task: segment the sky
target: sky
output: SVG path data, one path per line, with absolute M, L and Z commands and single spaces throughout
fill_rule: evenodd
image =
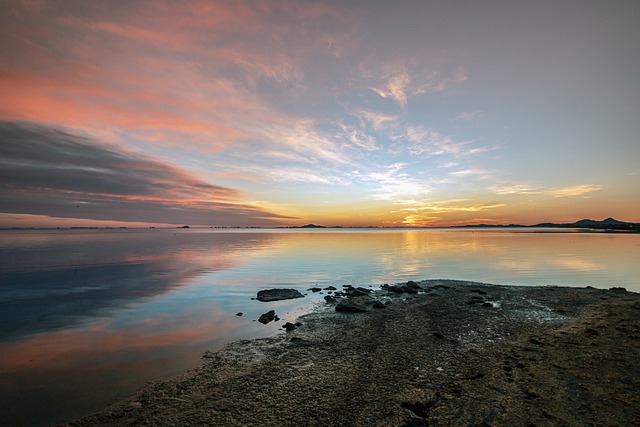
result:
M 466 224 L 530 224 L 607 218 L 640 222 L 640 24 L 640 2 L 631 1 L 312 1 L 0 0 L 0 227 L 97 226 L 285 226 L 312 223 L 330 226 L 444 226 Z

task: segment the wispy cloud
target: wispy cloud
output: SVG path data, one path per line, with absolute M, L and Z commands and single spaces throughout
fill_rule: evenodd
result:
M 442 135 L 437 131 L 429 130 L 422 126 L 406 126 L 406 136 L 409 142 L 409 151 L 414 155 L 442 155 L 446 154 L 455 155 L 460 155 L 465 153 L 465 147 L 471 142 L 465 141 L 459 142 L 448 136 Z
M 571 197 L 582 196 L 589 193 L 601 190 L 605 187 L 601 185 L 578 185 L 551 189 L 547 192 L 555 197 Z
M 496 185 L 491 187 L 490 189 L 493 193 L 502 195 L 517 194 L 543 194 L 543 190 L 540 188 L 525 184 L 515 184 L 513 185 Z
M 426 71 L 417 65 L 417 61 L 410 59 L 391 61 L 374 66 L 369 63 L 361 63 L 359 69 L 361 78 L 372 81 L 371 90 L 383 98 L 390 98 L 402 107 L 406 107 L 410 97 L 443 91 L 452 85 L 466 81 L 470 77 L 464 67 L 458 67 L 448 73 L 441 73 L 434 71 Z
M 455 177 L 473 177 L 471 176 L 487 179 L 493 176 L 493 171 L 488 170 L 481 168 L 470 168 L 466 169 L 463 169 L 450 172 L 449 175 Z
M 379 132 L 390 127 L 393 128 L 399 118 L 398 116 L 394 115 L 385 114 L 380 112 L 363 110 L 359 110 L 354 114 L 362 121 L 361 126 L 370 126 L 377 132 Z
M 258 225 L 277 224 L 277 220 L 285 217 L 242 203 L 243 193 L 235 189 L 206 183 L 189 173 L 147 157 L 120 150 L 116 147 L 59 129 L 28 123 L 0 122 L 0 172 L 0 193 L 3 198 L 3 212 L 35 214 L 56 217 L 158 223 L 188 223 L 196 225 Z
M 411 177 L 402 171 L 406 165 L 401 163 L 387 165 L 382 171 L 376 172 L 372 172 L 363 178 L 367 181 L 375 183 L 377 187 L 374 191 L 373 198 L 377 200 L 383 200 L 390 201 L 394 203 L 402 203 L 407 200 L 423 197 L 432 191 L 431 187 L 426 183 Z
M 352 146 L 360 148 L 371 151 L 376 150 L 380 148 L 376 143 L 376 138 L 373 136 L 368 134 L 363 130 L 354 126 L 343 123 L 339 124 L 341 131 L 337 136 L 340 138 L 346 139 Z
M 404 107 L 407 103 L 407 93 L 408 87 L 411 83 L 411 79 L 405 70 L 394 73 L 387 77 L 383 83 L 384 85 L 382 88 L 374 87 L 370 88 L 380 96 L 384 98 L 391 98 Z
M 515 184 L 511 185 L 496 185 L 491 187 L 490 189 L 494 194 L 509 195 L 543 195 L 557 197 L 575 197 L 582 196 L 589 193 L 601 190 L 606 187 L 602 185 L 590 184 L 578 185 L 563 187 L 553 187 L 535 186 L 527 184 Z
M 439 214 L 445 213 L 466 212 L 480 212 L 506 206 L 505 204 L 495 202 L 479 204 L 467 199 L 462 199 L 458 200 L 437 200 L 416 202 L 415 206 L 403 209 L 408 212 L 429 212 Z
M 462 112 L 456 116 L 453 120 L 454 121 L 466 121 L 475 119 L 480 117 L 484 114 L 482 110 L 474 110 L 472 111 L 468 111 Z

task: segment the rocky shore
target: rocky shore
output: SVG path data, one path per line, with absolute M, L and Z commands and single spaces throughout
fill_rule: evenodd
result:
M 512 287 L 446 280 L 434 280 L 383 287 L 373 292 L 363 288 L 348 288 L 325 308 L 299 319 L 298 326 L 271 338 L 236 342 L 216 352 L 208 352 L 201 367 L 170 381 L 150 383 L 143 391 L 100 412 L 69 424 L 73 426 L 118 425 L 314 426 L 529 426 L 640 425 L 640 295 L 617 288 Z

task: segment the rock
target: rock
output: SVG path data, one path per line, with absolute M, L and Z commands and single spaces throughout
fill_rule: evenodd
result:
M 257 298 L 259 301 L 266 302 L 283 300 L 290 299 L 300 298 L 304 297 L 298 290 L 292 289 L 270 289 L 266 290 L 262 290 L 257 293 Z
M 241 316 L 244 314 L 242 312 L 238 312 L 237 314 L 236 312 L 236 316 Z
M 260 316 L 258 320 L 260 323 L 267 324 L 276 319 L 276 315 L 274 310 L 267 311 L 269 312 L 264 313 Z
M 386 308 L 385 304 L 380 301 L 375 301 L 372 306 L 373 308 L 378 309 L 382 309 Z
M 493 304 L 490 302 L 484 302 L 484 303 L 480 305 L 483 307 L 493 308 Z
M 622 287 L 613 287 L 608 289 L 610 290 L 608 291 L 618 292 L 622 293 L 627 292 L 626 288 Z
M 324 300 L 328 303 L 334 303 L 338 300 L 335 297 L 328 295 L 324 297 Z
M 372 301 L 368 296 L 359 296 L 342 300 L 336 306 L 336 311 L 347 312 L 365 312 L 369 311 L 369 307 Z
M 419 289 L 421 288 L 419 284 L 413 281 L 408 281 L 406 285 L 407 287 L 415 289 Z
M 309 290 L 313 292 L 314 293 L 319 292 L 323 289 L 318 287 L 313 287 L 309 289 L 307 290 Z
M 331 291 L 333 291 L 337 290 L 337 288 L 333 286 L 329 286 L 323 289 Z
M 348 288 L 345 292 L 346 295 L 351 297 L 366 296 L 372 291 L 369 289 L 364 288 L 360 287 L 356 288 L 352 287 Z
M 437 332 L 433 332 L 433 336 L 439 339 L 443 339 L 445 338 L 443 334 L 441 332 L 435 331 Z
M 407 284 L 403 285 L 383 285 L 382 288 L 390 292 L 400 294 L 406 293 L 413 294 L 417 294 L 421 288 L 416 282 L 410 282 L 414 284 L 412 285 Z
M 287 331 L 291 331 L 296 329 L 298 327 L 295 324 L 288 322 L 283 325 L 283 328 L 287 330 Z

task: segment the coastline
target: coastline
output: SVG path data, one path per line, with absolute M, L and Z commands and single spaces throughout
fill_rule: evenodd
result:
M 269 338 L 235 342 L 214 353 L 206 353 L 202 366 L 171 380 L 150 383 L 145 389 L 93 415 L 65 424 L 70 426 L 151 424 L 156 425 L 369 425 L 392 426 L 425 425 L 533 425 L 638 424 L 640 416 L 640 295 L 619 289 L 502 286 L 449 280 L 419 281 L 420 294 L 392 292 L 385 288 L 377 292 L 375 298 L 386 306 L 363 313 L 344 313 L 323 309 L 301 317 L 301 328 Z

